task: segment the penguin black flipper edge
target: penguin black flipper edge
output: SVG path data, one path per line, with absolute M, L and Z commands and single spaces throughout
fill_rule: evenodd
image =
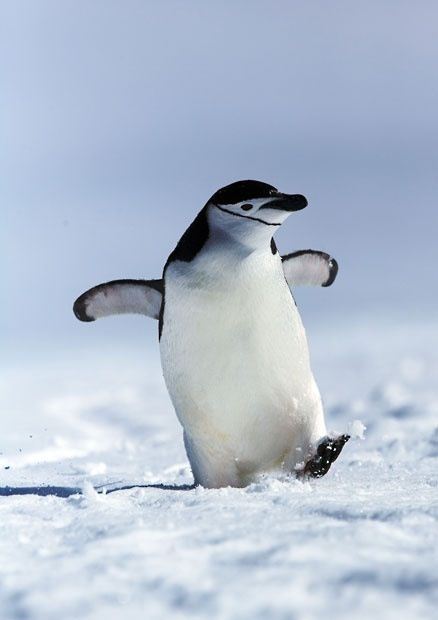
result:
M 282 256 L 282 262 L 284 274 L 289 287 L 298 286 L 318 286 L 327 287 L 333 284 L 338 272 L 338 264 L 336 260 L 327 253 L 308 249 L 298 251 Z
M 149 280 L 123 279 L 100 284 L 83 293 L 74 303 L 73 312 L 78 319 L 85 322 L 90 322 L 103 317 L 122 314 L 139 314 L 158 319 L 162 302 L 163 292 L 163 283 L 162 279 Z

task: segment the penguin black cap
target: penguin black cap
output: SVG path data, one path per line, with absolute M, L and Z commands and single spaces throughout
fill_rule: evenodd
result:
M 276 197 L 284 208 L 285 202 L 289 204 L 288 210 L 299 210 L 306 207 L 308 203 L 305 197 L 299 194 L 295 195 L 290 195 L 279 192 L 274 186 L 260 181 L 252 180 L 244 180 L 235 182 L 224 187 L 215 192 L 206 204 L 231 205 L 250 200 L 267 198 L 271 200 L 270 204 L 270 208 L 275 208 L 273 201 Z

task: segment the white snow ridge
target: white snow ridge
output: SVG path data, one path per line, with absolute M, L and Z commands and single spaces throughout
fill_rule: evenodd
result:
M 133 351 L 116 352 L 105 362 L 93 358 L 86 369 L 72 361 L 3 372 L 5 398 L 0 446 L 0 620 L 123 620 L 196 618 L 292 620 L 297 619 L 427 619 L 435 616 L 438 603 L 437 542 L 438 360 L 428 348 L 431 336 L 415 338 L 416 350 L 386 346 L 383 335 L 378 353 L 363 342 L 333 357 L 333 349 L 317 337 L 314 367 L 325 400 L 328 426 L 336 431 L 349 431 L 352 438 L 326 477 L 308 482 L 273 474 L 244 489 L 203 490 L 190 488 L 191 476 L 184 453 L 181 433 L 163 385 L 158 360 L 148 364 Z

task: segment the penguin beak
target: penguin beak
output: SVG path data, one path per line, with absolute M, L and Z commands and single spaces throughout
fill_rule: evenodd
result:
M 305 208 L 308 204 L 307 199 L 303 195 L 297 194 L 296 195 L 284 194 L 279 192 L 273 200 L 271 200 L 259 208 L 262 209 L 272 209 L 279 210 L 287 212 L 297 211 Z

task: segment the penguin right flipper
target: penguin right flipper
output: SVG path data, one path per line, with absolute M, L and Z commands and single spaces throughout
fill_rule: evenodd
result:
M 282 264 L 284 273 L 289 287 L 298 286 L 318 286 L 329 287 L 334 281 L 338 271 L 338 264 L 336 260 L 325 252 L 312 250 L 302 250 L 282 256 Z
M 87 322 L 93 321 L 99 318 L 120 314 L 142 314 L 155 319 L 159 318 L 163 295 L 163 283 L 162 279 L 150 280 L 143 280 L 128 279 L 124 280 L 116 280 L 97 285 L 84 293 L 74 302 L 73 311 L 75 315 L 79 320 Z

